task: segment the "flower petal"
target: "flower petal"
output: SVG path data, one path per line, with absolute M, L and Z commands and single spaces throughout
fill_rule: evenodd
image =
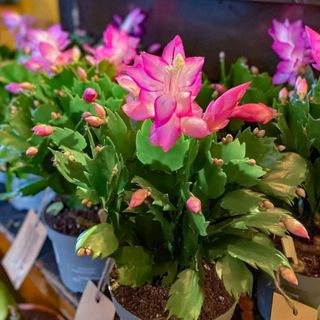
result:
M 154 104 L 155 108 L 155 121 L 158 125 L 162 125 L 166 123 L 172 116 L 176 109 L 177 104 L 176 103 L 169 95 L 162 95 L 156 99 Z
M 207 124 L 203 119 L 195 117 L 185 117 L 181 119 L 181 128 L 183 133 L 191 137 L 198 138 L 203 138 L 209 135 L 210 134 L 210 130 L 208 128 Z
M 163 82 L 164 81 L 165 73 L 165 69 L 168 64 L 160 57 L 144 52 L 141 55 L 145 72 L 153 79 L 157 81 Z
M 273 109 L 267 106 L 262 103 L 250 103 L 240 106 L 236 106 L 232 113 L 231 118 L 236 118 L 241 119 L 248 122 L 257 122 L 265 124 L 266 123 L 273 119 L 274 115 L 276 111 Z
M 159 91 L 163 88 L 163 84 L 160 82 L 155 80 L 147 75 L 145 71 L 140 67 L 128 67 L 126 70 L 126 74 L 132 78 L 138 85 L 139 86 L 145 90 L 150 92 Z
M 184 66 L 181 72 L 179 79 L 179 87 L 181 87 L 185 88 L 193 85 L 201 72 L 204 62 L 204 58 L 202 57 L 189 57 L 191 58 L 186 58 L 184 62 Z
M 132 119 L 138 121 L 140 121 L 154 117 L 154 113 L 153 106 L 149 104 L 146 104 L 140 101 L 131 101 L 122 106 L 122 109 L 127 116 Z
M 162 55 L 163 60 L 169 64 L 171 65 L 178 54 L 181 54 L 183 58 L 185 58 L 185 54 L 183 44 L 181 39 L 180 36 L 176 35 L 174 39 L 167 44 L 164 49 Z

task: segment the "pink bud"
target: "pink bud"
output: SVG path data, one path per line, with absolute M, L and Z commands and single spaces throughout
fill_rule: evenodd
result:
M 282 104 L 286 103 L 289 94 L 287 88 L 283 87 L 285 88 L 282 88 L 279 92 L 279 96 L 278 96 L 281 103 L 284 103 Z
M 94 127 L 99 127 L 106 122 L 102 119 L 98 117 L 94 116 L 89 116 L 85 118 L 85 121 L 90 125 Z
M 82 115 L 82 116 L 84 119 L 90 116 L 91 116 L 93 115 L 89 112 L 84 112 Z
M 106 112 L 105 108 L 97 103 L 93 103 L 94 109 L 97 116 L 103 120 L 107 119 L 106 118 Z
M 280 267 L 280 272 L 282 277 L 287 281 L 295 285 L 298 285 L 298 281 L 295 274 L 292 269 L 291 269 L 287 267 Z
M 191 212 L 196 214 L 200 212 L 201 212 L 201 206 L 202 208 L 201 200 L 199 198 L 192 196 L 187 200 L 187 207 L 190 211 Z
M 29 147 L 26 151 L 26 155 L 29 157 L 31 157 L 35 156 L 38 152 L 39 151 L 38 148 L 31 146 L 33 147 Z
M 213 84 L 213 87 L 219 94 L 220 95 L 227 91 L 226 87 L 222 84 L 216 83 L 218 84 Z
M 91 88 L 86 88 L 84 91 L 82 98 L 88 103 L 94 102 L 96 99 L 98 95 L 95 89 Z
M 128 207 L 130 208 L 134 208 L 141 205 L 145 200 L 151 194 L 149 190 L 147 189 L 138 189 L 132 194 L 130 202 Z
M 305 79 L 300 76 L 299 76 L 296 81 L 295 88 L 300 100 L 303 100 L 307 94 L 308 87 L 306 79 Z
M 81 80 L 87 80 L 87 74 L 85 70 L 81 67 L 78 67 L 77 69 L 77 73 Z
M 283 217 L 282 221 L 289 232 L 290 232 L 295 235 L 300 237 L 309 239 L 309 236 L 307 231 L 303 225 L 298 221 L 295 219 L 291 217 L 288 216 L 284 218 Z
M 5 86 L 5 89 L 9 92 L 15 94 L 17 94 L 24 91 L 31 91 L 34 89 L 34 85 L 28 82 L 24 82 L 20 83 L 13 82 Z
M 33 127 L 32 130 L 33 131 L 35 135 L 44 137 L 47 136 L 51 135 L 54 131 L 54 128 L 52 126 L 43 124 L 41 124 Z

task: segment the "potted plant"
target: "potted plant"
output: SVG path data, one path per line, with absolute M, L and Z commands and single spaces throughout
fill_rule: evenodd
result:
M 47 320 L 62 320 L 64 319 L 58 312 L 47 307 L 42 305 L 32 304 L 27 304 L 23 303 L 18 305 L 17 303 L 7 287 L 6 287 L 4 283 L 0 281 L 0 294 L 1 298 L 0 303 L 0 320 L 28 320 L 37 319 L 42 320 L 40 319 Z
M 89 142 L 90 148 L 80 150 L 77 158 L 71 161 L 58 149 L 63 149 L 63 143 L 52 150 L 59 171 L 66 179 L 74 184 L 81 199 L 96 204 L 100 203 L 105 212 L 105 222 L 92 227 L 79 236 L 76 249 L 81 255 L 114 259 L 115 265 L 110 275 L 110 290 L 119 315 L 124 319 L 146 319 L 173 316 L 182 319 L 231 319 L 237 299 L 243 293 L 251 293 L 253 280 L 250 268 L 259 268 L 274 278 L 276 272 L 281 272 L 284 277 L 295 284 L 296 279 L 288 261 L 275 247 L 269 235 L 283 236 L 288 231 L 306 238 L 307 233 L 303 226 L 290 216 L 290 212 L 279 207 L 284 202 L 290 203 L 296 196 L 295 190 L 304 178 L 307 163 L 296 153 L 280 153 L 272 138 L 257 134 L 249 126 L 235 135 L 227 134 L 226 127 L 230 119 L 238 118 L 248 122 L 268 123 L 274 116 L 274 110 L 261 103 L 239 103 L 251 83 L 243 84 L 227 91 L 207 106 L 206 102 L 211 95 L 207 81 L 202 87 L 201 73 L 203 57 L 186 58 L 181 39 L 177 35 L 164 49 L 161 57 L 143 53 L 137 58 L 134 67 L 129 67 L 116 79 L 127 91 L 126 104 L 115 108 L 102 104 L 105 112 L 100 111 L 102 121 L 92 122 L 92 138 Z
M 57 194 L 53 202 L 51 197 L 37 202 L 44 210 L 43 219 L 47 226 L 49 236 L 53 243 L 62 281 L 72 291 L 82 291 L 89 279 L 98 279 L 104 265 L 104 260 L 92 262 L 90 258 L 81 259 L 74 254 L 75 238 L 85 229 L 99 222 L 99 208 L 91 201 L 79 202 L 75 196 L 75 186 L 61 176 L 55 166 L 63 164 L 57 159 L 53 161 L 51 151 L 56 145 L 69 161 L 85 161 L 80 152 L 90 147 L 88 143 L 92 138 L 90 122 L 94 126 L 97 121 L 105 121 L 99 113 L 102 108 L 99 103 L 115 108 L 123 104 L 125 92 L 118 84 L 114 83 L 111 77 L 133 58 L 139 39 L 131 37 L 126 32 L 109 25 L 105 34 L 105 43 L 95 49 L 89 48 L 91 55 L 80 57 L 79 48 L 67 48 L 70 44 L 67 33 L 63 32 L 59 26 L 53 26 L 47 30 L 29 29 L 22 41 L 20 51 L 24 51 L 23 67 L 18 63 L 10 63 L 10 72 L 2 71 L 6 90 L 12 93 L 0 132 L 1 143 L 5 151 L 2 156 L 2 160 L 6 165 L 8 176 L 26 177 L 32 174 L 38 177 L 36 181 L 27 180 L 25 184 L 2 195 L 2 198 L 11 198 L 21 194 L 24 196 L 37 194 L 48 186 Z M 16 74 L 18 79 L 11 83 L 10 74 Z M 120 43 L 123 50 L 114 50 Z M 81 175 L 75 166 L 72 171 Z M 127 57 L 127 47 L 131 50 Z M 96 101 L 94 107 L 90 102 Z

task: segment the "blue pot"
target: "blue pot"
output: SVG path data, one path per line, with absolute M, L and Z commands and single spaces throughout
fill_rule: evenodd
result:
M 54 230 L 49 225 L 45 224 L 50 239 L 52 243 L 61 279 L 64 285 L 72 292 L 83 292 L 88 281 L 91 280 L 99 280 L 100 277 L 106 262 L 105 260 L 99 258 L 94 260 L 89 256 L 81 257 L 76 255 L 75 250 L 77 237 L 66 235 Z

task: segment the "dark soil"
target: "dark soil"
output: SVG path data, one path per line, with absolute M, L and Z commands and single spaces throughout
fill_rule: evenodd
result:
M 307 276 L 320 278 L 320 251 L 316 251 L 315 248 L 314 244 L 309 244 L 309 245 L 296 240 L 295 242 L 296 246 L 296 249 L 298 260 L 302 262 L 304 269 L 303 267 L 303 272 L 299 272 Z
M 50 214 L 46 213 L 44 215 L 46 223 L 53 229 L 64 234 L 72 236 L 78 236 L 85 230 L 96 224 L 100 223 L 100 221 L 97 212 L 98 212 L 98 208 L 85 209 L 81 210 L 72 209 L 65 206 L 62 211 L 55 215 Z
M 135 288 L 119 285 L 113 292 L 119 303 L 132 313 L 143 320 L 166 320 L 168 313 L 164 311 L 169 295 L 169 289 L 148 284 L 147 284 L 141 287 Z M 205 320 L 214 319 L 223 314 L 234 304 L 235 301 L 227 292 L 222 282 L 218 277 L 213 263 L 206 263 L 204 266 L 205 275 L 204 282 L 205 299 L 199 319 L 200 320 Z M 115 271 L 111 275 L 114 279 L 117 276 Z M 178 320 L 171 316 L 170 320 Z

